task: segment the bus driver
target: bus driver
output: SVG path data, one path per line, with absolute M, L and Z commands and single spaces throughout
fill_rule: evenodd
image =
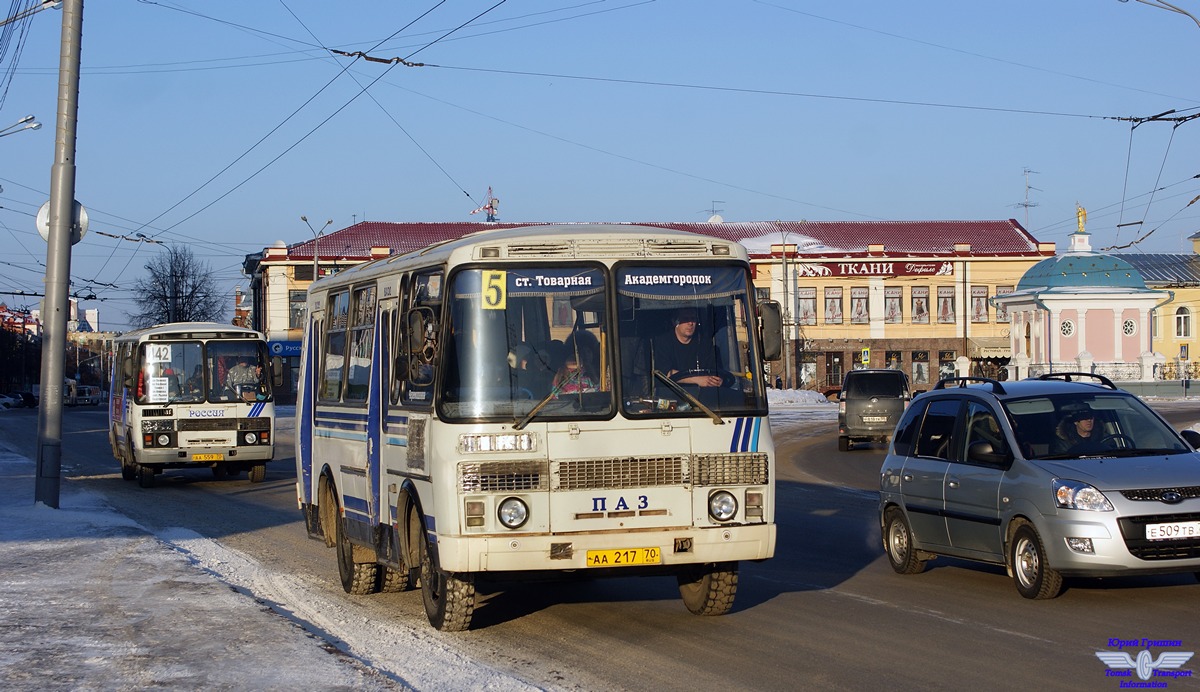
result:
M 698 312 L 693 308 L 680 308 L 673 312 L 671 323 L 673 330 L 652 340 L 655 368 L 677 382 L 705 387 L 720 387 L 723 378 L 718 370 L 719 359 L 717 349 L 705 339 L 697 338 Z

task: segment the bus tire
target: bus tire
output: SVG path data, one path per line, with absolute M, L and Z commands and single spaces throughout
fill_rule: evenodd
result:
M 336 545 L 335 541 L 336 535 L 336 526 L 338 519 L 338 507 L 332 482 L 327 475 L 322 475 L 319 480 L 318 487 L 318 520 L 326 548 L 332 548 Z
M 342 586 L 345 592 L 352 595 L 365 595 L 377 592 L 378 566 L 374 561 L 368 562 L 355 562 L 354 557 L 355 549 L 344 529 L 345 518 L 341 517 L 336 524 L 336 550 L 339 575 Z
M 142 488 L 152 488 L 155 484 L 155 476 L 154 469 L 148 466 L 140 464 L 135 464 L 138 484 Z
M 215 480 L 223 480 L 228 474 L 228 470 L 226 466 L 221 464 L 218 464 L 211 467 L 211 471 Z
M 378 569 L 378 577 L 379 579 L 378 590 L 385 593 L 393 593 L 402 592 L 408 590 L 412 584 L 411 571 L 405 566 L 398 570 L 381 564 Z
M 426 537 L 419 543 L 420 557 L 420 578 L 422 597 L 428 620 L 436 630 L 448 632 L 464 631 L 469 629 L 475 605 L 475 587 L 473 579 L 469 574 L 464 577 L 444 572 L 437 566 Z
M 137 477 L 137 466 L 133 458 L 132 450 L 128 450 L 125 453 L 117 455 L 120 461 L 122 479 L 126 481 L 134 481 Z
M 735 562 L 703 565 L 698 565 L 682 573 L 677 576 L 681 598 L 689 611 L 698 615 L 722 615 L 728 613 L 732 607 L 736 593 L 738 581 L 738 566 Z
M 264 481 L 266 477 L 266 467 L 265 463 L 259 463 L 249 467 L 249 471 L 248 478 L 251 483 L 260 483 Z

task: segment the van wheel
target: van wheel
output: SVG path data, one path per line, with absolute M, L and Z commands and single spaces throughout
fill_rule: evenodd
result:
M 438 631 L 466 631 L 470 626 L 475 604 L 475 586 L 471 574 L 460 576 L 442 571 L 431 553 L 427 534 L 423 531 L 423 540 L 419 541 L 420 564 L 420 579 L 423 602 L 429 623 Z
M 846 452 L 850 450 L 851 444 L 849 438 L 845 436 L 839 436 L 838 441 L 838 449 L 842 452 Z
M 682 601 L 691 613 L 699 615 L 724 615 L 731 609 L 736 595 L 738 580 L 738 566 L 735 562 L 696 566 L 678 575 L 677 580 Z

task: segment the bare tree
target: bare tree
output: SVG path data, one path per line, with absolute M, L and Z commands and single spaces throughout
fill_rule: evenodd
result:
M 204 321 L 223 322 L 225 314 L 224 298 L 215 284 L 209 266 L 196 260 L 190 249 L 185 246 L 168 246 L 165 252 L 158 255 L 145 265 L 148 275 L 135 283 L 135 301 L 141 311 L 137 315 L 128 315 L 132 327 L 140 328 L 168 322 L 181 322 Z

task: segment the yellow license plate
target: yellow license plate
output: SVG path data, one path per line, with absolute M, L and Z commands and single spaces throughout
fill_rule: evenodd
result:
M 586 567 L 615 567 L 633 565 L 661 564 L 661 550 L 657 547 L 647 547 L 613 550 L 588 550 L 586 556 Z
M 210 454 L 195 454 L 191 457 L 193 461 L 219 461 L 224 460 L 224 455 L 220 453 L 214 453 Z

